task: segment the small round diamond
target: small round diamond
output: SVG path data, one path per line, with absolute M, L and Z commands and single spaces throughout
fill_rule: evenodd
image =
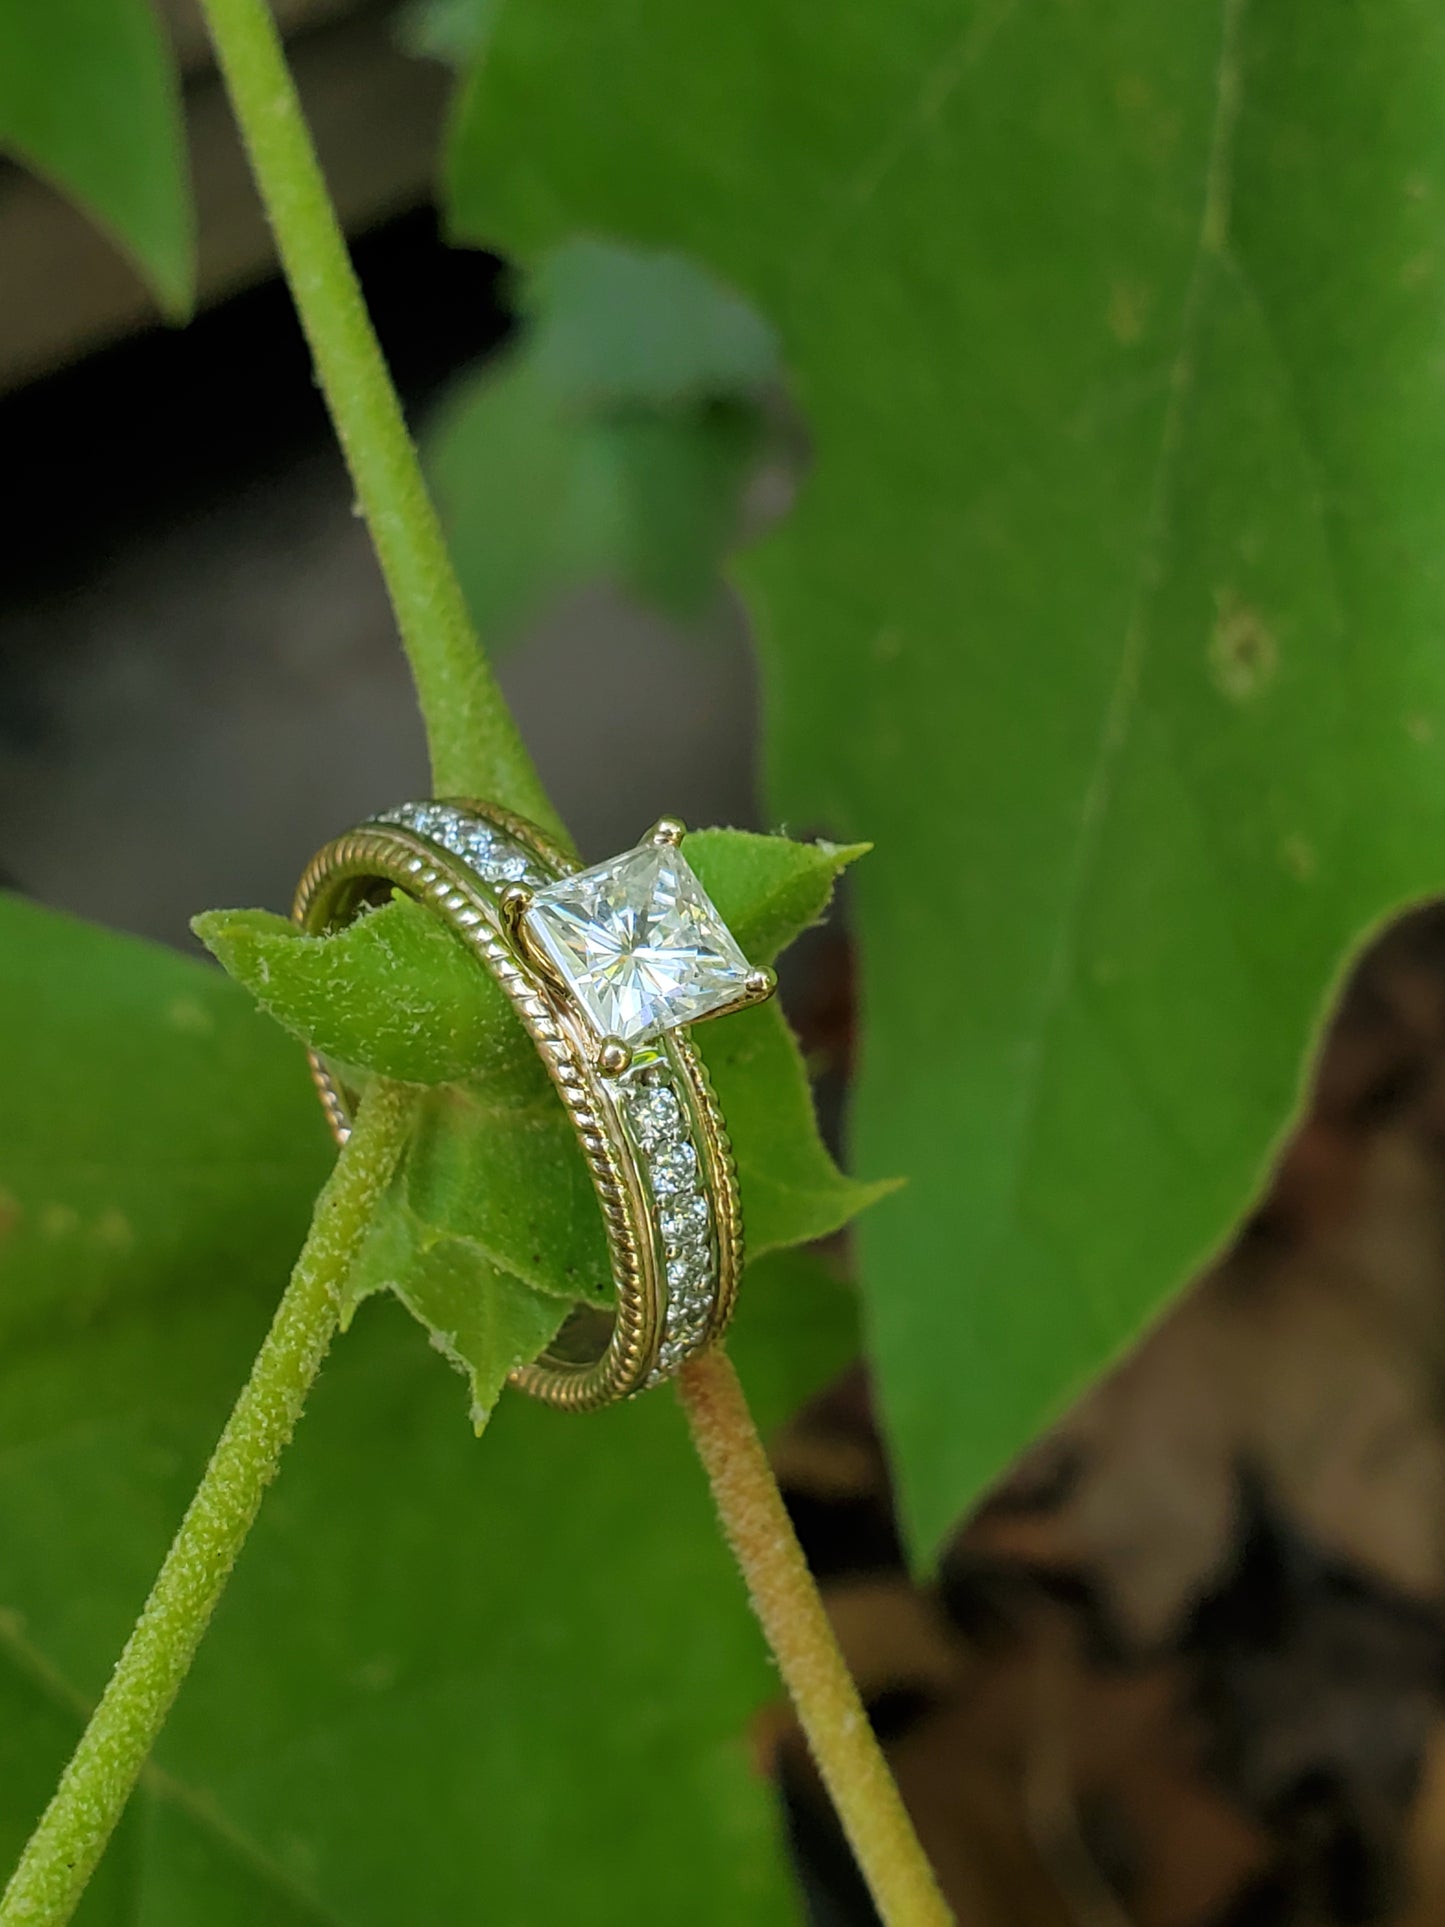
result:
M 704 1290 L 710 1286 L 712 1274 L 712 1254 L 705 1245 L 684 1247 L 671 1255 L 667 1261 L 667 1278 L 670 1295 L 683 1295 L 695 1291 Z
M 703 1336 L 707 1327 L 710 1307 L 704 1304 L 687 1304 L 668 1307 L 666 1330 L 669 1339 L 679 1339 L 685 1342 L 694 1342 Z
M 683 1191 L 691 1191 L 696 1179 L 697 1163 L 696 1153 L 691 1143 L 683 1141 L 661 1147 L 653 1156 L 650 1166 L 653 1189 L 660 1198 Z
M 496 849 L 490 856 L 488 866 L 490 874 L 509 882 L 519 882 L 523 880 L 529 867 L 526 855 L 519 849 Z
M 667 1244 L 675 1250 L 698 1242 L 706 1235 L 709 1222 L 709 1211 L 706 1199 L 695 1193 L 676 1195 L 664 1201 L 659 1212 L 663 1234 Z
M 663 1087 L 641 1089 L 630 1101 L 629 1111 L 637 1138 L 644 1151 L 651 1152 L 681 1136 L 682 1124 L 680 1108 L 674 1092 Z
M 714 1300 L 709 1293 L 679 1295 L 670 1299 L 667 1312 L 669 1327 L 685 1324 L 705 1324 L 714 1309 Z
M 478 868 L 491 864 L 496 852 L 495 839 L 489 830 L 479 827 L 472 827 L 459 836 L 459 852 Z

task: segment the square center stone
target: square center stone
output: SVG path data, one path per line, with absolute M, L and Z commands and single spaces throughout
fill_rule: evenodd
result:
M 524 915 L 524 927 L 579 1003 L 599 1038 L 615 1038 L 630 1047 L 734 1003 L 743 995 L 750 966 L 696 876 L 675 845 L 647 844 L 537 891 Z

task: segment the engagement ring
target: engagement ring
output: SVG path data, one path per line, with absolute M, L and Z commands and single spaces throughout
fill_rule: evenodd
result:
M 721 1335 L 731 1316 L 742 1264 L 743 1236 L 735 1167 L 723 1120 L 688 1026 L 767 999 L 776 987 L 772 970 L 750 966 L 682 853 L 683 824 L 665 817 L 636 848 L 583 871 L 540 828 L 512 814 L 473 800 L 398 805 L 333 841 L 315 856 L 298 885 L 294 919 L 313 935 L 337 928 L 400 888 L 441 918 L 499 983 L 537 1047 L 576 1134 L 598 1196 L 611 1262 L 614 1308 L 578 1303 L 543 1357 L 511 1374 L 519 1389 L 567 1410 L 593 1409 L 665 1379 Z M 312 1070 L 333 1132 L 345 1143 L 353 1100 L 331 1067 L 312 1052 Z

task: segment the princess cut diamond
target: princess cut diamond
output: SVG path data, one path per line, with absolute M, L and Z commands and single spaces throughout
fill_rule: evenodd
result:
M 606 862 L 538 889 L 525 913 L 525 927 L 582 1008 L 597 1035 L 632 1046 L 736 1003 L 747 991 L 750 966 L 689 865 L 674 844 L 647 843 Z

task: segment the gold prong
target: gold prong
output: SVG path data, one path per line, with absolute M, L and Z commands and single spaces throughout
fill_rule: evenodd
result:
M 650 833 L 648 840 L 656 846 L 677 846 L 686 834 L 686 825 L 681 819 L 665 816 L 657 822 Z
M 598 1050 L 596 1061 L 598 1071 L 604 1076 L 610 1078 L 620 1077 L 631 1067 L 634 1052 L 624 1043 L 615 1037 L 605 1039 Z
M 511 884 L 500 894 L 499 905 L 504 926 L 515 940 L 519 932 L 522 919 L 532 902 L 533 896 L 530 890 L 521 885 Z
M 765 1001 L 773 995 L 777 986 L 777 974 L 769 967 L 755 967 L 747 973 L 739 994 L 729 1002 L 692 1020 L 693 1026 L 726 1017 Z
M 773 995 L 777 987 L 777 973 L 769 967 L 755 967 L 747 973 L 744 983 L 748 1003 L 758 1003 L 766 1000 Z

